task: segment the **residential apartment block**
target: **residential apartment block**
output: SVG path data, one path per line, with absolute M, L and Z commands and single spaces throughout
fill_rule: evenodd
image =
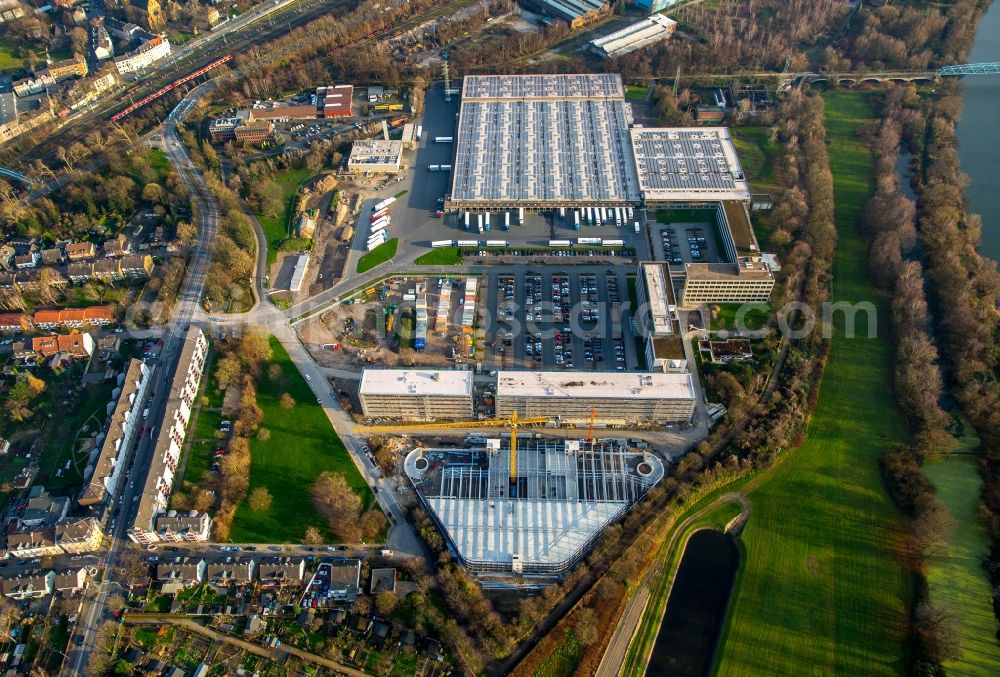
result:
M 130 538 L 138 543 L 146 544 L 162 540 L 157 530 L 155 521 L 158 515 L 166 512 L 174 481 L 177 467 L 203 371 L 208 350 L 208 341 L 201 329 L 192 325 L 187 332 L 178 363 L 170 388 L 164 419 L 159 431 L 150 465 L 147 470 L 134 522 L 129 531 Z
M 142 413 L 146 402 L 149 385 L 152 380 L 152 369 L 140 360 L 131 359 L 125 373 L 119 376 L 116 388 L 118 395 L 93 471 L 79 498 L 80 506 L 92 506 L 107 502 L 117 494 L 127 465 L 127 459 L 143 420 Z
M 200 513 L 196 511 L 191 511 L 179 513 L 173 509 L 164 514 L 159 514 L 154 521 L 154 528 L 161 541 L 178 542 L 186 541 L 203 542 L 209 540 L 212 520 L 206 513 Z
M 365 369 L 358 390 L 364 416 L 412 420 L 426 420 L 467 418 L 473 415 L 473 373 L 469 371 L 441 371 L 425 369 Z

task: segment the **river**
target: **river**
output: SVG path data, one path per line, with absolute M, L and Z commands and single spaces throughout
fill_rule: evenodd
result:
M 972 211 L 981 215 L 983 220 L 983 231 L 980 252 L 986 256 L 1000 262 L 1000 117 L 997 112 L 1000 107 L 1000 76 L 996 75 L 966 76 L 963 81 L 963 112 L 957 131 L 960 147 L 961 169 L 972 178 L 967 193 Z M 968 60 L 972 63 L 1000 61 L 1000 2 L 993 2 L 980 21 L 974 45 Z

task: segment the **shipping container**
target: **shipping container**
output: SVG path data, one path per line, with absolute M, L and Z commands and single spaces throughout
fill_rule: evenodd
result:
M 485 216 L 485 232 L 489 232 L 490 230 L 490 213 L 486 213 Z
M 447 136 L 441 136 L 439 137 L 435 137 L 434 141 L 437 143 L 451 143 L 454 141 L 453 137 Z
M 617 228 L 623 226 L 623 219 L 622 208 L 615 208 L 615 219 Z
M 509 231 L 510 227 L 510 212 L 508 211 L 509 212 L 505 212 L 505 220 L 504 229 Z
M 599 211 L 599 225 L 604 225 L 607 221 L 607 216 L 605 208 L 601 207 Z
M 505 247 L 509 246 L 508 241 L 504 240 L 487 240 L 485 244 L 488 247 Z
M 390 214 L 390 210 L 387 208 L 382 209 L 377 212 L 374 212 L 370 218 L 370 222 L 374 223 L 382 217 Z
M 599 245 L 603 242 L 601 238 L 595 238 L 590 237 L 586 238 L 579 238 L 575 241 L 579 245 Z
M 467 232 L 470 228 L 470 214 L 469 212 L 465 212 L 464 221 L 465 225 L 465 229 Z
M 479 234 L 484 232 L 483 221 L 483 217 L 482 213 L 477 215 L 478 226 L 478 230 Z
M 525 222 L 525 219 L 524 208 L 519 208 L 519 218 L 518 223 L 523 226 Z
M 568 247 L 572 246 L 571 240 L 548 240 L 548 247 Z
M 604 239 L 602 245 L 608 247 L 619 247 L 624 246 L 624 241 L 619 239 Z
M 455 246 L 462 247 L 478 247 L 480 243 L 476 240 L 458 240 Z
M 574 230 L 580 230 L 580 213 L 578 210 L 574 210 Z
M 432 241 L 431 245 L 433 249 L 434 248 L 446 247 L 455 246 L 455 241 L 451 240 L 446 240 L 440 241 Z
M 371 224 L 371 229 L 374 230 L 379 227 L 388 226 L 391 222 L 391 216 L 384 216 L 379 219 Z

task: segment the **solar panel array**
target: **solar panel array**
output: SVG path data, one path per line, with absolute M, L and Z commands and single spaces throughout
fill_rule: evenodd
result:
M 542 74 L 540 75 L 472 75 L 464 78 L 462 97 L 463 101 L 478 100 L 541 98 L 624 98 L 624 91 L 620 75 L 616 74 Z
M 452 202 L 617 203 L 639 200 L 638 185 L 627 132 L 631 123 L 631 110 L 621 95 L 621 81 L 618 75 L 569 76 L 478 76 L 467 78 L 465 88 L 472 96 L 462 101 L 451 196 Z
M 638 177 L 642 191 L 729 191 L 740 189 L 739 183 L 746 183 L 741 168 L 731 152 L 732 144 L 725 128 L 711 129 L 678 129 L 632 130 L 632 147 L 638 171 Z

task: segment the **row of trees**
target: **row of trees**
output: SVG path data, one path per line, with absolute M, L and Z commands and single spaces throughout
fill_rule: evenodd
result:
M 920 198 L 917 216 L 918 234 L 931 295 L 949 378 L 949 389 L 979 434 L 981 441 L 980 469 L 983 479 L 983 511 L 994 545 L 984 564 L 993 582 L 993 608 L 1000 615 L 1000 393 L 995 386 L 995 376 L 1000 365 L 1000 353 L 997 349 L 1000 323 L 996 310 L 1000 297 L 1000 280 L 995 263 L 977 253 L 981 229 L 979 217 L 967 214 L 960 171 L 955 130 L 961 106 L 955 85 L 946 83 L 938 87 L 937 96 L 924 104 L 927 123 L 920 151 L 926 160 L 917 176 L 915 188 Z
M 912 132 L 922 127 L 912 113 L 921 104 L 911 87 L 888 90 L 881 102 L 881 122 L 865 131 L 865 137 L 874 155 L 875 192 L 865 206 L 862 218 L 863 231 L 870 247 L 869 261 L 872 280 L 892 296 L 891 328 L 894 351 L 894 381 L 897 400 L 907 417 L 911 432 L 910 445 L 895 445 L 880 456 L 880 471 L 889 494 L 909 520 L 910 532 L 908 554 L 913 572 L 924 578 L 927 558 L 946 553 L 956 524 L 920 467 L 927 456 L 953 451 L 955 440 L 946 430 L 951 417 L 938 405 L 944 391 L 937 347 L 928 330 L 931 320 L 924 290 L 924 272 L 917 253 L 916 210 L 912 201 L 900 194 L 896 162 L 904 131 L 900 119 L 907 119 Z M 913 616 L 913 635 L 918 648 L 917 669 L 927 674 L 938 671 L 942 662 L 957 657 L 959 648 L 955 617 L 947 605 L 930 600 L 926 585 L 919 585 Z
M 784 187 L 769 218 L 772 227 L 771 242 L 781 248 L 783 268 L 789 270 L 778 306 L 800 301 L 818 315 L 829 294 L 832 261 L 836 240 L 834 219 L 833 186 L 826 146 L 825 121 L 822 98 L 800 93 L 790 97 L 780 109 L 780 138 L 785 140 L 779 171 Z M 823 339 L 817 322 L 815 329 L 801 339 L 789 340 L 787 355 L 773 396 L 763 403 L 756 419 L 735 437 L 732 446 L 759 466 L 769 466 L 780 449 L 797 445 L 804 435 L 806 419 L 815 406 L 819 379 L 825 364 L 828 341 Z M 743 416 L 749 413 L 752 403 L 740 399 L 742 394 L 735 383 L 726 380 L 722 385 L 733 392 L 729 402 L 736 403 L 738 417 L 730 415 L 726 425 L 739 426 Z M 809 319 L 800 312 L 785 318 L 791 328 L 799 327 Z M 705 442 L 700 449 L 710 448 Z

